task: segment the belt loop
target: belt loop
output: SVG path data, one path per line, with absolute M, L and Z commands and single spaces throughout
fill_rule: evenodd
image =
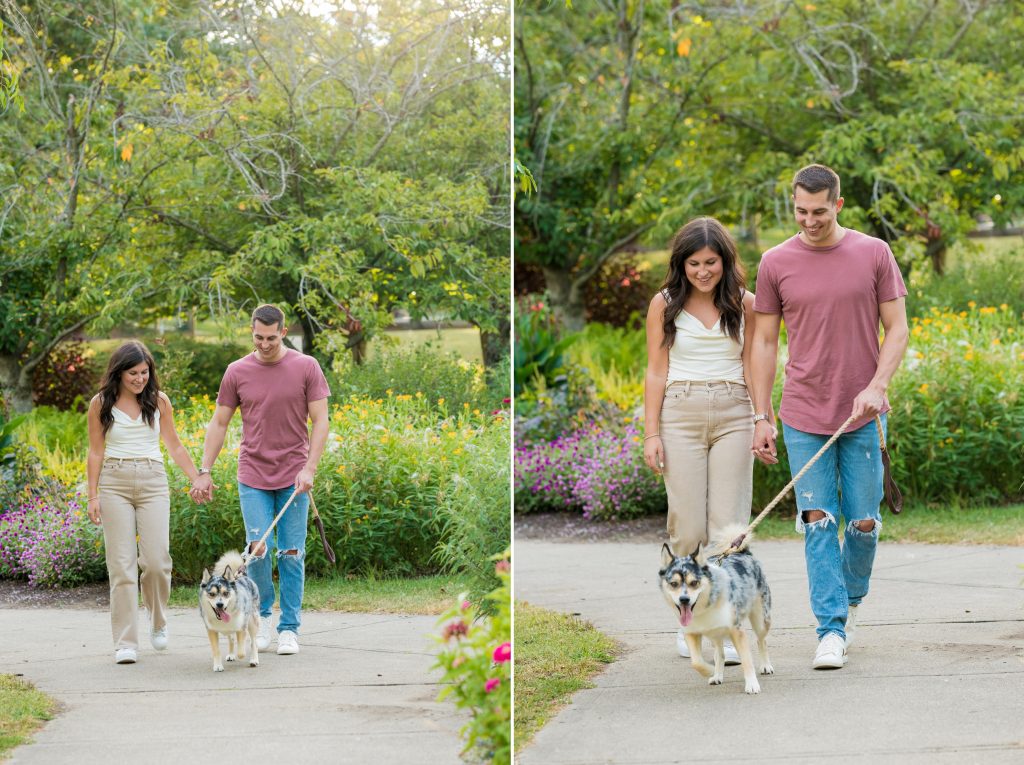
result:
M 687 380 L 686 382 L 685 380 L 684 392 L 684 396 L 688 397 L 689 395 L 691 385 L 691 381 Z
M 731 381 L 726 380 L 725 382 L 727 390 L 727 392 L 731 397 L 732 393 L 732 385 Z

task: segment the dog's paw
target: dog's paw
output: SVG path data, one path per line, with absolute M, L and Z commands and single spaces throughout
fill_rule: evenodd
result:
M 223 672 L 224 668 L 223 664 L 219 663 L 215 663 L 213 666 L 213 671 L 216 672 Z
M 708 685 L 721 685 L 723 682 L 723 675 L 714 674 L 707 681 Z
M 258 667 L 259 665 L 258 659 L 254 658 L 250 660 L 249 665 L 251 667 Z
M 235 654 L 228 654 L 226 657 L 226 661 L 231 662 L 235 661 L 237 659 L 236 658 Z
M 774 668 L 770 663 L 766 662 L 760 667 L 760 673 L 764 675 L 769 675 L 774 674 Z
M 761 687 L 757 680 L 751 680 L 747 682 L 747 686 L 744 690 L 748 693 L 761 693 Z

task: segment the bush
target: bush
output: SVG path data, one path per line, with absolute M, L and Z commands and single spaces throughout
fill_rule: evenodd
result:
M 513 353 L 514 373 L 514 391 L 517 396 L 530 389 L 550 389 L 565 386 L 566 360 L 565 352 L 577 338 L 576 334 L 563 334 L 554 315 L 542 300 L 523 299 L 517 302 L 515 312 Z
M 640 328 L 644 325 L 649 305 L 661 282 L 635 254 L 623 254 L 610 259 L 603 264 L 597 274 L 587 282 L 585 290 L 585 314 L 588 322 L 603 323 L 616 327 Z
M 471 711 L 471 717 L 461 730 L 466 742 L 464 753 L 474 750 L 486 761 L 498 765 L 505 765 L 511 761 L 511 672 L 512 660 L 511 631 L 511 597 L 510 554 L 507 549 L 495 568 L 501 586 L 487 596 L 481 608 L 462 598 L 438 620 L 444 627 L 438 640 L 442 646 L 436 666 L 444 671 L 442 682 L 447 684 L 439 695 L 439 699 L 454 697 L 456 707 Z
M 1011 313 L 1020 316 L 1024 311 L 1024 251 L 996 252 L 986 250 L 971 252 L 962 247 L 957 262 L 942 276 L 935 274 L 929 262 L 922 262 L 913 269 L 908 280 L 908 295 L 906 300 L 908 315 L 924 318 L 930 315 L 933 308 L 940 311 L 949 310 L 956 312 L 967 310 L 971 304 L 994 306 L 1006 303 Z
M 246 355 L 251 348 L 243 343 L 210 343 L 198 341 L 184 335 L 170 334 L 144 341 L 153 354 L 161 387 L 176 407 L 191 398 L 205 395 L 215 399 L 224 373 L 228 365 Z
M 666 495 L 662 478 L 649 469 L 643 459 L 642 438 L 630 420 L 621 428 L 594 426 L 578 430 L 550 443 L 518 446 L 516 450 L 514 487 L 516 512 L 556 510 L 574 510 L 591 519 L 623 519 L 663 510 L 666 506 Z
M 613 404 L 620 412 L 634 412 L 642 409 L 646 360 L 646 333 L 644 328 L 632 329 L 601 324 L 588 324 L 578 340 L 569 351 L 572 363 L 584 369 L 584 376 L 593 381 L 598 399 Z
M 86 411 L 90 399 L 96 390 L 100 374 L 88 351 L 88 347 L 80 339 L 56 345 L 46 359 L 37 366 L 33 374 L 33 400 L 36 405 L 47 405 L 63 411 L 73 410 L 80 412 Z
M 102 531 L 91 523 L 80 504 L 81 495 L 50 492 L 37 494 L 22 492 L 20 504 L 9 508 L 0 519 L 0 578 L 27 579 L 31 587 L 69 587 L 104 579 L 106 575 Z
M 466 361 L 451 353 L 445 353 L 428 343 L 410 348 L 384 348 L 360 365 L 345 365 L 343 369 L 333 370 L 327 374 L 334 400 L 346 399 L 353 395 L 374 399 L 382 399 L 392 395 L 420 393 L 429 401 L 444 400 L 450 409 L 456 410 L 467 404 L 472 408 L 486 408 L 493 398 L 487 388 L 483 367 Z
M 88 433 L 87 418 L 83 413 L 72 411 L 62 411 L 50 406 L 38 406 L 29 413 L 17 434 L 18 439 L 30 450 L 42 474 L 57 481 L 64 486 L 73 487 L 86 481 L 86 461 L 88 450 Z
M 479 465 L 498 465 L 508 457 L 508 418 L 471 409 L 465 404 L 452 413 L 445 402 L 431 403 L 422 395 L 400 394 L 377 399 L 351 397 L 346 403 L 332 406 L 329 442 L 318 469 L 313 495 L 338 560 L 336 569 L 327 561 L 320 545 L 312 537 L 307 546 L 307 571 L 314 575 L 334 572 L 409 575 L 437 573 L 439 544 L 447 543 L 446 530 L 454 530 L 450 514 L 467 511 L 462 502 L 481 503 L 471 509 L 482 525 L 509 513 L 507 496 L 496 486 L 465 486 L 492 480 Z M 235 417 L 223 452 L 214 467 L 215 501 L 197 507 L 187 495 L 188 483 L 181 471 L 169 469 L 172 496 L 171 545 L 177 577 L 192 582 L 227 549 L 243 547 L 245 537 L 237 491 L 237 445 L 240 437 L 239 420 Z M 470 571 L 479 561 L 460 560 L 459 550 L 471 556 L 474 545 L 491 550 L 507 545 L 508 531 L 495 526 L 478 528 L 468 519 L 460 519 L 460 532 L 473 541 L 454 543 L 443 563 L 454 570 Z M 205 427 L 215 405 L 200 398 L 177 418 L 184 443 L 197 456 L 202 448 Z

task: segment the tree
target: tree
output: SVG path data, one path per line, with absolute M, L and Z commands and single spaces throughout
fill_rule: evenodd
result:
M 818 5 L 772 1 L 755 4 L 711 3 L 698 6 L 635 0 L 602 0 L 588 11 L 535 2 L 524 3 L 516 21 L 516 153 L 534 174 L 538 193 L 516 200 L 517 258 L 543 266 L 552 304 L 572 329 L 584 322 L 579 292 L 601 264 L 630 242 L 664 244 L 674 229 L 696 214 L 712 214 L 749 231 L 762 216 L 788 223 L 789 182 L 796 168 L 816 160 L 839 170 L 847 203 L 843 221 L 869 229 L 890 241 L 905 264 L 928 253 L 939 267 L 944 246 L 965 236 L 979 212 L 1005 222 L 1021 210 L 1021 118 L 1022 54 L 1017 42 L 1023 23 L 1009 2 L 903 1 L 874 5 L 845 0 Z

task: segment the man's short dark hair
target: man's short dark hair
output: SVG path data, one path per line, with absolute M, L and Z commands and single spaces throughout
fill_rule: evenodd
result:
M 837 201 L 840 196 L 840 180 L 838 175 L 829 167 L 819 164 L 811 164 L 799 170 L 795 175 L 793 181 L 793 192 L 794 196 L 798 186 L 810 193 L 817 193 L 823 190 L 828 190 L 828 201 L 833 203 Z
M 252 326 L 254 327 L 257 321 L 268 326 L 276 324 L 279 331 L 284 328 L 285 317 L 283 312 L 275 306 L 268 304 L 264 304 L 257 307 L 252 314 Z

